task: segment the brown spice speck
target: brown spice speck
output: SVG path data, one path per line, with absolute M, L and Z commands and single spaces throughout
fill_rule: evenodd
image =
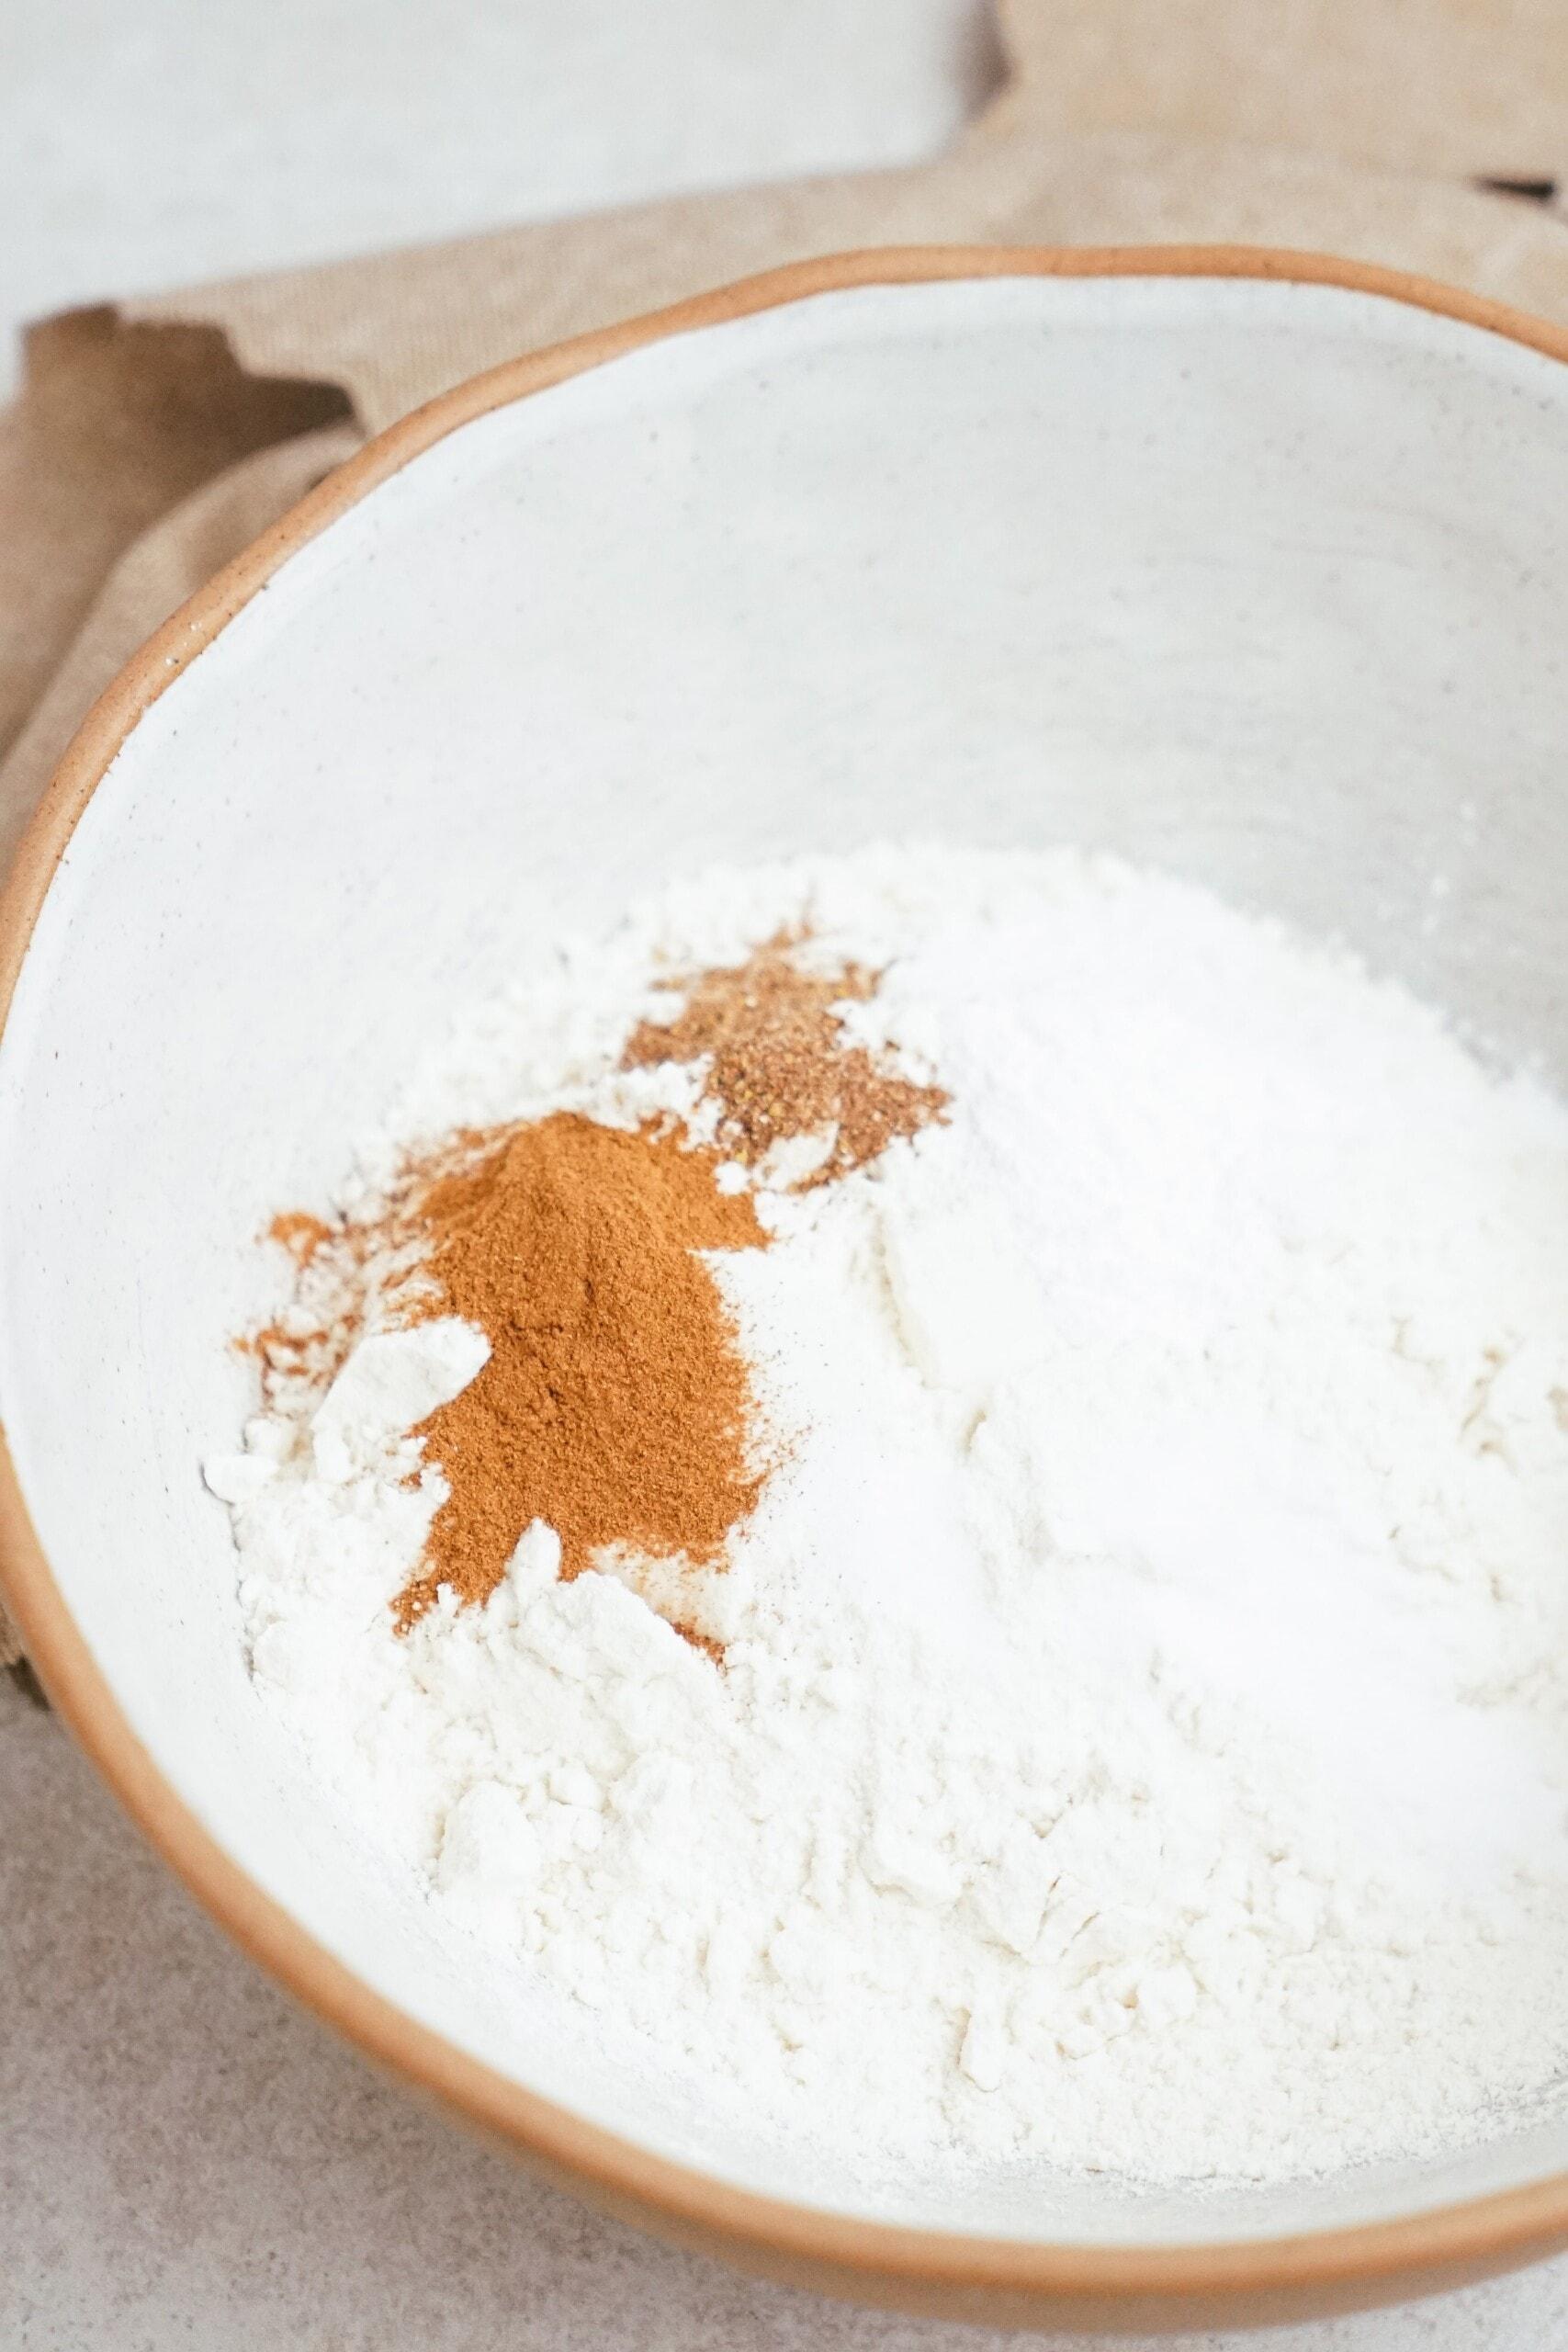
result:
M 333 1228 L 319 1217 L 305 1211 L 288 1211 L 275 1216 L 266 1228 L 266 1237 L 286 1250 L 299 1268 L 308 1266 L 324 1245 L 333 1238 Z
M 865 1047 L 845 1042 L 843 1021 L 834 1005 L 874 996 L 882 974 L 850 962 L 825 975 L 804 970 L 795 958 L 800 940 L 784 932 L 759 947 L 742 966 L 706 971 L 681 985 L 684 1001 L 671 1024 L 645 1021 L 634 1030 L 622 1054 L 624 1069 L 708 1059 L 704 1093 L 719 1105 L 718 1138 L 728 1154 L 751 1168 L 762 1160 L 778 1142 L 831 1131 L 831 1148 L 796 1189 L 814 1189 L 867 1164 L 896 1141 L 943 1117 L 949 1098 L 942 1088 L 914 1082 L 881 1066 Z

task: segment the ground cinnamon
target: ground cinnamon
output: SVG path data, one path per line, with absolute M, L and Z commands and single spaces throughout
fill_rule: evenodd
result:
M 761 1162 L 780 1141 L 820 1135 L 828 1141 L 824 1156 L 796 1187 L 804 1191 L 836 1180 L 874 1159 L 896 1139 L 907 1137 L 942 1116 L 949 1098 L 939 1087 L 917 1083 L 883 1066 L 863 1046 L 848 1043 L 836 1004 L 873 997 L 882 974 L 850 962 L 824 974 L 803 968 L 795 957 L 800 939 L 780 933 L 737 967 L 709 970 L 681 983 L 682 1010 L 669 1025 L 647 1020 L 635 1029 L 621 1057 L 624 1069 L 707 1058 L 704 1093 L 719 1107 L 718 1137 L 727 1153 L 750 1167 Z
M 847 1035 L 840 1005 L 873 995 L 881 974 L 853 964 L 815 972 L 798 961 L 799 937 L 780 933 L 740 964 L 679 981 L 680 1009 L 671 1023 L 642 1023 L 625 1046 L 622 1067 L 702 1061 L 704 1096 L 717 1107 L 716 1145 L 694 1148 L 669 1121 L 625 1130 L 563 1111 L 532 1123 L 464 1136 L 405 1169 L 379 1218 L 328 1225 L 302 1212 L 279 1215 L 269 1230 L 299 1269 L 297 1304 L 251 1340 L 268 1381 L 321 1394 L 367 1328 L 450 1314 L 478 1325 L 490 1340 L 491 1358 L 472 1383 L 416 1431 L 449 1491 L 434 1516 L 419 1571 L 395 1604 L 405 1631 L 448 1585 L 460 1602 L 483 1602 L 501 1582 L 522 1532 L 537 1518 L 558 1533 L 565 1577 L 618 1553 L 626 1561 L 722 1566 L 728 1536 L 754 1506 L 764 1476 L 749 1371 L 705 1251 L 761 1248 L 768 1240 L 749 1191 L 720 1190 L 716 1171 L 726 1159 L 754 1168 L 782 1141 L 820 1137 L 824 1148 L 800 1189 L 838 1179 L 945 1114 L 946 1093 L 907 1078 Z M 676 1605 L 665 1611 L 689 1640 L 716 1655 L 716 1645 Z
M 264 1366 L 264 1380 L 280 1375 L 324 1380 L 338 1369 L 358 1335 L 359 1315 L 352 1310 L 329 1329 L 292 1307 L 287 1315 L 271 1320 L 232 1343 L 241 1352 L 254 1355 Z M 330 1256 L 342 1253 L 345 1238 L 344 1230 L 306 1211 L 289 1211 L 277 1213 L 266 1226 L 265 1238 L 287 1250 L 299 1274 L 305 1273 L 324 1250 Z
M 266 1227 L 266 1237 L 286 1250 L 300 1268 L 308 1266 L 321 1249 L 333 1239 L 333 1228 L 320 1217 L 306 1211 L 278 1212 Z
M 767 1239 L 749 1194 L 718 1191 L 714 1151 L 685 1148 L 677 1134 L 650 1126 L 630 1133 L 563 1112 L 492 1137 L 469 1139 L 462 1164 L 416 1185 L 409 1208 L 434 1292 L 422 1312 L 455 1314 L 479 1326 L 491 1340 L 491 1359 L 469 1386 L 423 1425 L 426 1459 L 439 1464 L 450 1492 L 432 1523 L 423 1570 L 398 1604 L 400 1623 L 410 1623 L 447 1583 L 463 1601 L 482 1601 L 500 1581 L 521 1533 L 537 1517 L 561 1537 L 563 1576 L 579 1574 L 603 1547 L 699 1565 L 719 1561 L 729 1532 L 752 1506 L 761 1481 L 750 1452 L 752 1411 L 749 1374 L 713 1273 L 698 1252 L 762 1247 Z

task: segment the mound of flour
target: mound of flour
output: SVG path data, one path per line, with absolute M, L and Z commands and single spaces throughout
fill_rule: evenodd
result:
M 1064 853 L 1032 860 L 887 849 L 835 861 L 702 876 L 634 912 L 611 934 L 544 948 L 396 1103 L 344 1195 L 364 1204 L 411 1139 L 568 1105 L 613 1123 L 694 1104 L 691 1072 L 614 1067 L 661 975 L 733 962 L 785 923 L 808 926 L 814 955 L 886 967 L 880 989 L 845 1020 L 949 1091 L 951 1116 L 835 1186 L 758 1192 L 775 1245 L 715 1262 L 784 1458 L 700 1604 L 726 1655 L 720 1671 L 613 1572 L 558 1582 L 554 1535 L 536 1523 L 484 1609 L 439 1605 L 400 1639 L 389 1617 L 443 1489 L 406 1433 L 483 1361 L 483 1336 L 450 1320 L 364 1338 L 325 1396 L 303 1385 L 208 1475 L 231 1507 L 254 1673 L 372 1836 L 423 1874 L 431 1902 L 494 1947 L 498 1999 L 547 1977 L 632 2043 L 789 2130 L 883 2159 L 1032 2157 L 1144 2179 L 1280 2176 L 1438 2147 L 1484 2131 L 1494 2103 L 1549 2092 L 1568 2061 L 1568 1112 L 1530 1081 L 1492 1076 L 1409 994 L 1179 884 Z

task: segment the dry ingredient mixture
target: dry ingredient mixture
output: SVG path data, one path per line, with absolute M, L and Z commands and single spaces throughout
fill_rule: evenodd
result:
M 277 1219 L 293 1290 L 256 1335 L 262 1408 L 208 1482 L 231 1506 L 254 1675 L 297 1724 L 315 1767 L 526 1998 L 540 1978 L 742 2111 L 867 2159 L 1035 2159 L 1143 2181 L 1289 2175 L 1453 2144 L 1562 2081 L 1568 2051 L 1568 1112 L 1533 1081 L 1492 1076 L 1406 992 L 1175 882 L 1100 861 L 894 849 L 692 879 L 602 933 L 547 944 L 406 1089 L 333 1208 Z

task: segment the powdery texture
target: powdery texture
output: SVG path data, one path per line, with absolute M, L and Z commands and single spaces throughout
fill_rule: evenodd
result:
M 871 1163 L 895 1140 L 909 1138 L 945 1114 L 946 1097 L 939 1087 L 919 1084 L 846 1036 L 841 1005 L 864 1002 L 875 994 L 882 974 L 852 964 L 820 972 L 802 968 L 797 950 L 805 944 L 782 933 L 760 947 L 742 964 L 674 979 L 669 989 L 674 1018 L 665 1023 L 645 1019 L 633 1032 L 620 1058 L 626 1069 L 669 1061 L 703 1064 L 703 1102 L 716 1107 L 717 1143 L 746 1169 L 766 1164 L 781 1145 L 804 1138 L 817 1138 L 823 1156 L 795 1184 L 815 1187 Z
M 490 1358 L 470 1384 L 432 1413 L 417 1431 L 450 1490 L 434 1518 L 420 1577 L 400 1598 L 399 1617 L 405 1624 L 449 1585 L 460 1601 L 486 1600 L 505 1574 L 520 1530 L 543 1517 L 562 1543 L 564 1575 L 584 1571 L 606 1547 L 700 1564 L 722 1561 L 728 1530 L 751 1506 L 761 1475 L 749 1464 L 750 1378 L 705 1253 L 763 1246 L 767 1238 L 748 1194 L 717 1191 L 712 1152 L 684 1146 L 676 1129 L 628 1132 L 565 1113 L 477 1140 L 458 1162 L 414 1186 L 408 1214 L 429 1238 L 425 1276 L 448 1315 L 485 1331 Z
M 670 1015 L 659 977 L 738 960 L 784 927 L 807 926 L 818 968 L 886 967 L 876 993 L 838 1007 L 848 1034 L 950 1095 L 947 1118 L 836 1183 L 785 1193 L 779 1164 L 749 1177 L 772 1248 L 712 1257 L 783 1454 L 724 1571 L 685 1581 L 727 1657 L 722 1673 L 671 1631 L 624 1562 L 561 1582 L 558 1537 L 536 1524 L 483 1609 L 443 1599 L 400 1640 L 389 1620 L 445 1491 L 409 1431 L 479 1369 L 484 1341 L 459 1320 L 364 1335 L 341 1365 L 306 1366 L 209 1480 L 232 1505 L 254 1671 L 373 1836 L 425 1874 L 433 1901 L 494 1945 L 497 1997 L 523 1999 L 541 1973 L 725 2102 L 865 2159 L 1030 2160 L 1146 2179 L 1283 2176 L 1455 2143 L 1556 2085 L 1568 2057 L 1568 1114 L 1531 1082 L 1492 1077 L 1408 994 L 1181 885 L 1064 853 L 1033 860 L 896 850 L 695 880 L 600 938 L 545 951 L 398 1102 L 346 1199 L 368 1215 L 408 1139 L 567 1107 L 624 1127 L 670 1109 L 712 1142 L 698 1069 L 616 1068 L 639 1022 Z

